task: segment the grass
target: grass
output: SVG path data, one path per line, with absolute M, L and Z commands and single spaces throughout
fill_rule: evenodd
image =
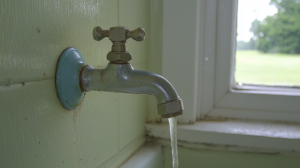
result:
M 276 54 L 267 54 L 263 53 L 253 50 L 247 51 L 236 51 L 236 65 L 235 78 L 236 82 L 251 84 L 276 85 L 295 86 L 300 86 L 300 55 Z

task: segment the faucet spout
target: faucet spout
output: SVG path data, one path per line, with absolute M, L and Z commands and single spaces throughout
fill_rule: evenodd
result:
M 163 118 L 168 118 L 176 116 L 181 115 L 184 109 L 183 103 L 176 91 L 169 81 L 163 77 L 157 74 L 151 72 L 136 70 L 132 67 L 130 63 L 120 64 L 109 63 L 105 69 L 95 69 L 89 65 L 83 67 L 81 71 L 80 80 L 80 84 L 82 91 L 89 91 L 94 90 L 98 91 L 115 92 L 125 93 L 140 94 L 146 94 L 156 96 L 158 113 Z

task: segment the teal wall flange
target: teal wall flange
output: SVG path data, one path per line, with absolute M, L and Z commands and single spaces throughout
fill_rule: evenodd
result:
M 56 86 L 57 94 L 61 103 L 65 108 L 69 109 L 73 109 L 78 105 L 80 104 L 84 96 L 85 91 L 84 93 L 81 89 L 79 81 L 80 73 L 81 70 L 85 62 L 81 53 L 75 48 L 70 47 L 65 50 L 64 50 L 59 59 L 57 64 L 56 75 Z

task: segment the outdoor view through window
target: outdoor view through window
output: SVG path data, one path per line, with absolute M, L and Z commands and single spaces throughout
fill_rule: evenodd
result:
M 238 0 L 238 6 L 237 33 L 236 58 L 235 81 L 239 84 L 272 85 L 270 86 L 300 86 L 300 0 Z

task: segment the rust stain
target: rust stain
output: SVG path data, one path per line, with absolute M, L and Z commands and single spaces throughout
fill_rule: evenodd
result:
M 201 121 L 205 121 L 214 122 L 224 122 L 228 121 L 228 118 L 208 118 L 204 119 L 201 119 Z
M 80 103 L 73 111 L 73 134 L 74 142 L 73 144 L 74 148 L 73 146 L 74 158 L 73 163 L 75 166 L 78 158 L 77 153 L 80 152 L 79 145 L 81 145 L 79 140 L 77 139 L 80 139 L 80 131 L 79 127 L 80 123 L 80 114 L 82 103 Z
M 81 109 L 82 104 L 80 103 L 73 111 L 73 120 L 75 125 L 76 122 L 76 118 L 78 118 L 79 113 Z
M 155 118 L 155 122 L 158 123 L 162 123 L 162 119 L 159 115 L 159 117 Z
M 103 69 L 100 73 L 100 79 L 103 83 Z

